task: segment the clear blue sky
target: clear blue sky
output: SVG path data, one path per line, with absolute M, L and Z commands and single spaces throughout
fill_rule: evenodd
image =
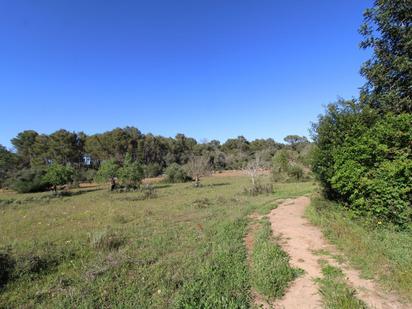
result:
M 364 0 L 297 0 L 293 1 L 267 0 L 115 0 L 0 0 L 0 144 L 10 147 L 10 139 L 22 130 L 33 129 L 43 133 L 50 133 L 61 128 L 90 134 L 128 125 L 137 127 L 144 132 L 172 136 L 179 132 L 200 139 L 225 139 L 242 135 L 250 139 L 271 137 L 280 140 L 287 134 L 307 135 L 310 124 L 323 110 L 324 105 L 341 97 L 350 98 L 358 94 L 358 89 L 363 83 L 359 70 L 361 63 L 368 58 L 369 52 L 358 49 L 360 38 L 357 30 L 362 20 L 362 12 L 373 2 Z

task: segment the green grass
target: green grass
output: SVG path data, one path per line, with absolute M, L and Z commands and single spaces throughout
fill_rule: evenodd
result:
M 58 308 L 76 307 L 163 308 L 245 308 L 250 306 L 251 278 L 247 263 L 243 237 L 247 228 L 247 215 L 253 212 L 266 213 L 276 205 L 276 199 L 309 194 L 314 190 L 314 183 L 286 184 L 276 184 L 274 194 L 251 197 L 241 193 L 250 180 L 243 177 L 212 177 L 203 180 L 202 188 L 193 188 L 190 184 L 156 185 L 157 198 L 143 200 L 138 193 L 111 193 L 104 189 L 86 190 L 67 196 L 53 197 L 48 193 L 25 194 L 1 193 L 0 201 L 0 263 L 8 268 L 0 274 L 0 279 L 8 282 L 0 292 L 0 307 L 35 307 Z
M 366 309 L 367 307 L 363 302 L 356 298 L 356 293 L 354 289 L 350 287 L 346 284 L 344 275 L 340 269 L 336 267 L 330 265 L 326 262 L 323 262 L 322 269 L 323 278 L 316 280 L 318 281 L 320 294 L 322 295 L 323 301 L 325 308 L 330 309 Z
M 400 231 L 389 225 L 384 223 L 373 226 L 365 220 L 351 218 L 350 214 L 344 209 L 336 204 L 325 200 L 319 196 L 312 199 L 312 204 L 307 210 L 306 215 L 314 224 L 319 225 L 328 239 L 337 246 L 353 265 L 361 270 L 363 276 L 367 278 L 377 278 L 380 283 L 389 290 L 393 290 L 408 301 L 412 302 L 412 233 L 409 231 Z
M 289 265 L 289 257 L 273 239 L 270 223 L 266 217 L 260 224 L 260 228 L 257 232 L 252 254 L 252 283 L 254 288 L 262 295 L 271 300 L 278 298 L 284 295 L 286 290 L 292 281 L 298 277 L 302 272 L 302 270 L 293 268 Z

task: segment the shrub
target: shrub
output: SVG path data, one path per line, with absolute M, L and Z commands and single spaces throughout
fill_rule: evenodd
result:
M 103 230 L 101 231 L 97 231 L 89 235 L 90 243 L 93 248 L 103 250 L 116 250 L 120 248 L 125 242 L 125 239 L 117 233 L 113 231 L 109 230 Z
M 64 185 L 72 181 L 72 179 L 74 172 L 73 168 L 69 166 L 64 166 L 60 164 L 56 163 L 52 163 L 47 169 L 46 173 L 43 178 L 45 182 L 50 183 L 53 187 L 54 191 L 57 191 L 57 186 L 62 185 Z
M 195 208 L 203 209 L 204 208 L 208 208 L 212 203 L 209 198 L 201 198 L 193 201 L 192 203 Z
M 355 213 L 371 215 L 382 220 L 386 220 L 401 225 L 412 221 L 411 202 L 410 198 L 412 193 L 412 155 L 410 149 L 410 142 L 412 138 L 412 115 L 408 114 L 393 115 L 388 114 L 368 127 L 362 125 L 356 125 L 356 121 L 352 121 L 352 125 L 346 124 L 352 131 L 341 137 L 340 143 L 325 136 L 325 125 L 328 129 L 333 124 L 345 121 L 349 118 L 353 120 L 355 116 L 342 115 L 332 116 L 340 121 L 331 122 L 332 115 L 327 114 L 318 126 L 318 144 L 319 150 L 315 157 L 315 170 L 329 193 L 346 203 Z
M 58 263 L 57 259 L 51 255 L 46 254 L 40 255 L 33 252 L 29 252 L 24 254 L 19 255 L 16 260 L 15 273 L 15 277 L 32 276 L 36 275 L 46 270 L 57 265 Z
M 307 162 L 308 154 L 299 154 L 295 151 L 290 151 L 283 149 L 276 152 L 272 160 L 272 180 L 276 182 L 293 181 L 300 181 L 308 177 L 306 176 L 303 167 Z
M 126 186 L 127 187 L 138 187 L 141 181 L 144 177 L 143 169 L 140 164 L 136 161 L 133 161 L 130 155 L 128 154 L 127 153 L 123 166 L 119 169 L 118 174 L 120 180 L 121 180 L 122 184 Z
M 143 200 L 152 199 L 157 197 L 158 196 L 155 187 L 151 186 L 153 185 L 146 185 L 141 188 L 141 191 L 142 193 L 140 197 Z
M 90 183 L 94 181 L 96 177 L 96 172 L 98 172 L 94 169 L 90 168 L 88 169 L 82 169 L 76 170 L 73 176 L 73 182 L 78 183 L 85 182 Z
M 0 252 L 0 289 L 6 285 L 10 279 L 12 275 L 14 268 L 15 264 L 15 260 L 12 257 L 9 252 Z
M 298 165 L 290 165 L 287 172 L 289 176 L 298 181 L 303 179 L 304 175 L 304 172 L 302 167 Z
M 115 180 L 117 176 L 119 168 L 118 164 L 113 160 L 107 160 L 102 163 L 99 169 L 96 174 L 95 180 L 98 182 L 106 182 L 110 180 L 111 184 L 110 189 L 112 190 L 114 189 L 116 185 L 116 181 Z
M 162 169 L 161 165 L 157 163 L 152 163 L 154 164 L 148 164 L 143 167 L 145 179 L 146 178 L 156 177 L 162 174 Z
M 284 149 L 283 149 L 276 152 L 272 160 L 272 171 L 274 174 L 287 173 L 289 166 L 289 159 L 288 152 Z
M 262 194 L 270 194 L 274 192 L 273 184 L 269 183 L 270 184 L 261 184 L 260 182 L 256 182 L 255 185 L 253 185 L 249 187 L 245 187 L 244 190 L 244 194 L 252 196 L 256 196 Z
M 166 177 L 165 181 L 172 183 L 176 183 L 189 181 L 190 179 L 185 170 L 182 166 L 176 163 L 172 163 L 165 171 Z
M 20 193 L 40 192 L 45 191 L 49 188 L 50 184 L 44 179 L 45 171 L 40 169 L 25 169 L 16 173 L 9 183 L 9 187 L 14 190 Z

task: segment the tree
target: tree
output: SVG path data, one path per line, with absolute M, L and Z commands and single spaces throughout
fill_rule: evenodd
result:
M 38 136 L 38 132 L 31 130 L 27 130 L 20 133 L 14 138 L 11 141 L 16 150 L 17 155 L 19 156 L 22 162 L 25 167 L 30 167 L 34 156 L 33 149 L 33 147 L 36 141 L 36 137 Z
M 31 167 L 42 168 L 46 167 L 50 162 L 51 161 L 49 147 L 50 147 L 49 142 L 50 139 L 48 135 L 43 134 L 39 135 L 36 136 L 35 141 L 32 147 L 32 154 Z
M 0 189 L 7 178 L 11 172 L 15 171 L 17 168 L 17 161 L 18 163 L 17 157 L 15 154 L 8 150 L 2 145 L 0 145 Z
M 318 122 L 313 125 L 312 132 L 312 136 L 315 143 L 315 148 L 313 157 L 312 168 L 323 186 L 324 192 L 328 198 L 335 199 L 339 197 L 339 193 L 332 187 L 331 180 L 335 172 L 334 167 L 334 157 L 333 155 L 345 140 L 349 140 L 355 136 L 362 134 L 367 128 L 374 124 L 366 121 L 372 117 L 367 116 L 363 116 L 362 110 L 355 100 L 342 100 L 328 105 L 325 114 L 319 116 Z
M 72 181 L 72 178 L 74 174 L 74 171 L 72 167 L 65 165 L 67 166 L 57 163 L 53 163 L 47 168 L 46 173 L 44 176 L 44 181 L 52 185 L 55 192 L 57 192 L 57 186 L 62 185 L 64 185 Z
M 248 162 L 243 169 L 244 173 L 250 177 L 253 187 L 255 187 L 256 183 L 256 179 L 260 170 L 261 170 L 263 166 L 260 155 L 256 155 L 254 159 Z
M 411 44 L 412 40 L 412 2 L 409 0 L 375 0 L 374 7 L 365 11 L 364 16 L 364 22 L 360 29 L 360 33 L 365 37 L 360 46 L 365 49 L 368 48 L 373 48 L 373 55 L 371 59 L 365 62 L 361 70 L 361 74 L 368 80 L 361 93 L 361 102 L 369 106 L 382 112 L 391 111 L 395 113 L 407 112 L 412 113 L 412 48 Z
M 142 167 L 137 161 L 133 161 L 131 155 L 127 154 L 125 158 L 125 160 L 122 167 L 118 170 L 118 174 L 119 178 L 122 182 L 128 186 L 138 186 L 143 178 L 144 178 L 144 172 Z
M 273 172 L 276 173 L 287 173 L 289 166 L 289 158 L 288 151 L 285 149 L 281 149 L 276 152 L 272 160 L 272 164 Z
M 116 185 L 116 178 L 118 174 L 119 167 L 115 160 L 111 159 L 112 160 L 107 160 L 102 163 L 97 173 L 96 174 L 96 180 L 99 182 L 105 182 L 110 181 L 110 190 L 112 191 L 115 189 Z
M 237 138 L 233 139 L 228 139 L 222 146 L 222 150 L 226 152 L 227 153 L 231 153 L 240 152 L 245 153 L 249 152 L 250 148 L 250 144 L 248 140 L 243 136 L 238 136 Z
M 83 155 L 84 151 L 83 146 L 83 141 L 77 133 L 61 129 L 49 135 L 48 142 L 48 151 L 49 155 L 48 157 L 51 161 L 61 163 L 59 164 L 65 165 L 70 163 L 79 167 L 83 160 Z
M 308 141 L 306 137 L 297 135 L 289 135 L 284 138 L 284 140 L 285 142 L 291 145 L 292 149 L 296 150 L 296 146 L 299 144 L 306 143 L 308 143 Z
M 185 167 L 186 167 L 187 174 L 195 181 L 195 187 L 199 187 L 200 185 L 200 178 L 209 174 L 210 173 L 210 169 L 209 162 L 207 158 L 203 156 L 192 156 L 187 163 Z
M 361 73 L 368 81 L 361 91 L 359 100 L 346 101 L 342 100 L 334 104 L 330 104 L 315 126 L 313 136 L 316 146 L 313 158 L 313 170 L 319 178 L 328 197 L 341 201 L 357 214 L 372 216 L 401 225 L 410 223 L 412 219 L 411 210 L 411 192 L 412 156 L 411 151 L 412 129 L 412 49 L 410 43 L 412 39 L 412 2 L 404 0 L 376 0 L 373 7 L 364 13 L 365 21 L 360 30 L 364 37 L 361 47 L 374 49 L 372 58 L 363 65 Z

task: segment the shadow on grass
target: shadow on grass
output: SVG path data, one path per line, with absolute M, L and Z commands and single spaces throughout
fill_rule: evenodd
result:
M 104 190 L 101 188 L 94 188 L 92 189 L 82 189 L 74 191 L 62 191 L 55 193 L 52 194 L 56 196 L 57 197 L 62 196 L 74 196 L 83 194 L 97 191 Z
M 212 184 L 208 184 L 207 187 L 217 187 L 230 185 L 230 183 L 226 182 L 224 183 L 218 183 Z
M 152 186 L 156 189 L 159 189 L 168 188 L 172 186 L 171 184 L 156 184 Z
M 13 206 L 22 205 L 28 203 L 47 203 L 54 199 L 66 197 L 70 197 L 84 194 L 89 193 L 96 191 L 103 190 L 100 188 L 93 189 L 81 190 L 73 191 L 69 191 L 47 192 L 43 195 L 37 196 L 29 196 L 25 198 L 19 199 L 12 198 L 6 199 L 0 199 L 0 206 Z

